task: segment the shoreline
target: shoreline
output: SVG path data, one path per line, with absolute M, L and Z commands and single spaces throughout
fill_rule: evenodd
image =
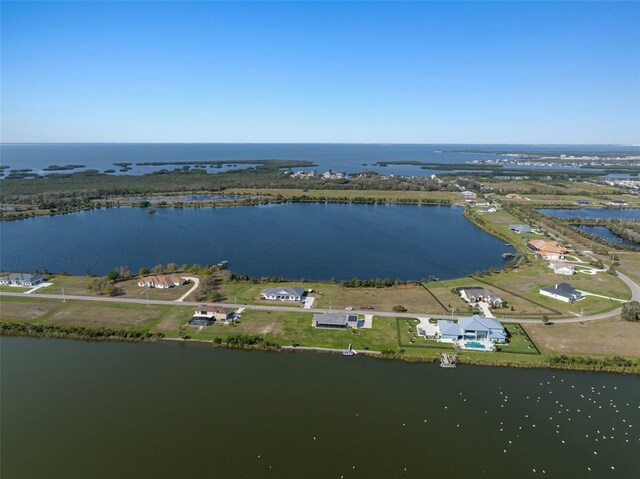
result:
M 342 350 L 330 348 L 291 346 L 264 347 L 252 345 L 239 345 L 217 344 L 212 340 L 176 338 L 130 339 L 119 337 L 105 337 L 97 338 L 60 334 L 9 333 L 1 330 L 0 337 L 23 337 L 56 339 L 95 342 L 157 343 L 166 342 L 187 344 L 191 343 L 209 345 L 214 349 L 241 350 L 280 353 L 290 353 L 341 354 Z M 485 360 L 466 357 L 462 354 L 459 359 L 459 364 L 463 366 L 468 365 L 490 367 L 504 367 L 534 369 L 548 369 L 573 371 L 613 373 L 640 376 L 640 362 L 636 362 L 634 366 L 619 366 L 600 364 L 587 365 L 565 364 L 553 364 L 548 361 L 537 363 L 527 363 L 507 360 L 499 361 L 492 359 Z M 406 355 L 399 353 L 387 354 L 377 351 L 358 350 L 357 353 L 370 358 L 381 360 L 394 360 L 417 364 L 422 363 L 434 363 L 438 361 L 438 357 L 422 357 Z M 571 358 L 597 360 L 612 360 L 616 357 L 606 356 L 598 357 L 586 355 L 570 355 Z M 620 358 L 630 361 L 632 359 Z

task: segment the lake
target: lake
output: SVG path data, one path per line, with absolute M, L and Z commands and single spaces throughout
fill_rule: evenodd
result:
M 63 144 L 12 144 L 2 143 L 0 147 L 0 157 L 3 165 L 9 165 L 12 169 L 31 168 L 41 174 L 42 169 L 53 164 L 61 165 L 74 164 L 86 165 L 86 169 L 120 169 L 112 164 L 119 162 L 129 162 L 134 164 L 128 174 L 143 174 L 164 168 L 172 169 L 178 166 L 139 166 L 134 163 L 156 161 L 227 161 L 281 159 L 314 161 L 320 171 L 332 170 L 350 173 L 372 170 L 382 174 L 415 175 L 446 174 L 441 170 L 426 170 L 414 165 L 390 165 L 386 167 L 374 166 L 378 161 L 414 161 L 448 163 L 463 163 L 475 160 L 507 159 L 511 157 L 491 153 L 497 151 L 524 152 L 538 151 L 547 152 L 619 152 L 623 154 L 640 154 L 640 147 L 613 145 L 554 145 L 456 144 L 219 144 Z M 210 174 L 248 166 L 244 165 L 225 167 L 206 169 Z M 452 150 L 486 151 L 490 153 L 461 153 Z M 518 166 L 520 170 L 529 166 Z
M 621 219 L 640 220 L 640 209 L 636 208 L 615 209 L 613 208 L 591 208 L 569 209 L 558 209 L 544 208 L 537 211 L 548 217 L 569 218 L 602 219 Z
M 607 241 L 608 242 L 625 246 L 640 246 L 640 244 L 626 239 L 618 235 L 605 226 L 589 225 L 578 225 L 573 226 L 582 232 L 596 236 Z
M 140 267 L 171 263 L 208 264 L 228 260 L 231 270 L 257 277 L 266 275 L 313 279 L 384 278 L 419 279 L 433 275 L 444 279 L 462 276 L 475 271 L 505 265 L 500 253 L 514 251 L 500 240 L 486 233 L 465 218 L 461 207 L 391 205 L 299 204 L 207 208 L 158 208 L 155 215 L 146 214 L 144 209 L 124 207 L 98 210 L 0 223 L 0 255 L 3 270 L 29 271 L 45 269 L 56 272 L 105 274 L 121 264 L 137 271 Z
M 432 365 L 308 353 L 268 353 L 214 349 L 204 344 L 93 343 L 67 340 L 2 337 L 1 341 L 2 405 L 2 478 L 9 479 L 30 477 L 47 479 L 168 477 L 321 478 L 427 477 L 458 478 L 636 478 L 640 440 L 640 377 L 611 374 L 464 366 L 451 371 Z

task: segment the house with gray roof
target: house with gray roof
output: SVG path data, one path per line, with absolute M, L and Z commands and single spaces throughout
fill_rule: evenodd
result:
M 468 303 L 472 304 L 481 302 L 485 302 L 494 307 L 500 307 L 504 301 L 490 289 L 483 287 L 473 286 L 471 287 L 459 287 L 457 290 L 461 297 Z
M 511 224 L 508 226 L 509 230 L 513 231 L 519 234 L 531 234 L 534 232 L 533 231 L 528 225 L 524 224 Z
M 507 339 L 507 333 L 500 321 L 493 318 L 488 318 L 477 315 L 470 317 L 462 317 L 458 321 L 448 320 L 438 320 L 438 332 L 439 340 L 445 342 L 454 342 L 460 340 L 487 340 L 496 343 L 505 343 Z
M 298 287 L 284 286 L 280 286 L 282 287 L 268 288 L 263 290 L 261 294 L 261 298 L 267 300 L 290 301 L 302 301 L 305 294 L 304 288 Z
M 28 287 L 32 287 L 37 285 L 45 281 L 45 277 L 41 274 L 21 273 L 13 273 L 6 276 L 0 277 L 0 285 L 23 286 Z
M 582 292 L 579 291 L 572 286 L 568 283 L 560 283 L 555 285 L 540 289 L 540 294 L 546 296 L 566 302 L 571 303 L 584 299 L 585 297 Z
M 341 329 L 356 328 L 360 325 L 357 314 L 341 313 L 323 313 L 321 314 L 314 314 L 312 322 L 312 325 L 317 328 Z

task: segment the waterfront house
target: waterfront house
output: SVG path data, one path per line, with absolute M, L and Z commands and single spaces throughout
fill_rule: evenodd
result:
M 268 288 L 263 290 L 261 294 L 261 298 L 269 300 L 290 301 L 302 301 L 305 292 L 304 288 L 287 286 L 281 286 L 283 287 Z
M 468 191 L 462 191 L 462 195 L 468 198 L 476 198 L 476 193 L 466 190 Z
M 460 340 L 487 340 L 496 343 L 505 343 L 507 339 L 507 332 L 499 321 L 493 318 L 488 318 L 477 315 L 470 317 L 462 317 L 458 321 L 448 320 L 438 320 L 438 333 L 439 341 L 446 342 L 454 342 Z
M 534 232 L 533 231 L 528 225 L 524 224 L 511 224 L 508 226 L 509 230 L 510 230 L 519 234 L 531 234 Z
M 164 289 L 171 288 L 175 286 L 179 286 L 187 283 L 189 281 L 187 279 L 179 276 L 173 275 L 169 275 L 159 276 L 153 275 L 155 276 L 149 276 L 142 278 L 138 281 L 138 287 L 144 287 Z
M 576 204 L 583 206 L 591 205 L 591 202 L 587 200 L 578 200 L 577 199 Z
M 577 273 L 574 266 L 570 264 L 560 261 L 550 261 L 549 267 L 553 269 L 555 274 L 569 275 L 573 275 Z
M 576 290 L 573 286 L 568 283 L 561 283 L 545 288 L 540 289 L 540 294 L 546 296 L 554 298 L 565 302 L 570 303 L 584 299 L 585 297 L 580 291 Z
M 628 205 L 626 201 L 622 200 L 613 200 L 608 202 L 608 204 L 614 206 L 626 206 Z
M 314 314 L 312 322 L 312 325 L 317 328 L 341 329 L 358 328 L 358 316 L 354 314 L 344 313 L 323 313 L 321 314 Z
M 514 193 L 510 193 L 506 195 L 506 198 L 511 199 L 519 199 L 522 197 L 518 194 Z
M 203 304 L 198 307 L 189 323 L 193 325 L 206 326 L 217 320 L 222 321 L 227 320 L 232 315 L 232 311 L 230 309 L 217 306 Z
M 471 287 L 460 287 L 456 289 L 464 301 L 472 304 L 480 302 L 485 302 L 494 307 L 500 307 L 504 301 L 491 290 L 487 288 L 476 286 Z
M 567 250 L 561 246 L 555 241 L 535 240 L 530 241 L 526 244 L 530 249 L 538 254 L 543 258 L 549 260 L 557 260 L 564 259 L 564 254 L 567 253 Z
M 21 273 L 12 273 L 2 277 L 0 277 L 0 285 L 23 286 L 28 287 L 32 287 L 42 283 L 45 281 L 45 277 L 41 274 Z

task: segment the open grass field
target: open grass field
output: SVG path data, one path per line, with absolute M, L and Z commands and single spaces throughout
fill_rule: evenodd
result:
M 228 194 L 281 196 L 283 197 L 306 196 L 312 198 L 371 198 L 379 200 L 385 200 L 394 201 L 410 199 L 411 200 L 449 200 L 453 202 L 461 201 L 461 195 L 455 192 L 439 191 L 405 191 L 383 190 L 317 190 L 265 188 L 235 188 L 224 191 Z
M 541 347 L 548 351 L 576 354 L 612 355 L 631 357 L 640 357 L 640 324 L 622 321 L 619 317 L 600 321 L 588 322 L 581 325 L 577 323 L 567 323 L 563 324 L 559 322 L 548 326 L 540 325 L 527 325 L 527 330 L 534 341 Z
M 569 194 L 575 193 L 576 194 L 584 193 L 597 194 L 614 194 L 618 189 L 608 185 L 604 185 L 587 181 L 573 181 L 555 180 L 551 182 L 535 180 L 507 181 L 498 179 L 486 183 L 494 189 L 504 191 L 506 194 L 511 192 L 520 194 L 525 193 L 529 193 L 534 194 L 541 191 L 561 189 Z
M 638 283 L 640 283 L 640 253 L 627 251 L 625 252 L 615 252 L 619 259 L 620 265 L 617 269 L 630 277 Z
M 65 302 L 58 300 L 27 298 L 3 297 L 0 303 L 0 321 L 26 321 L 39 323 L 69 326 L 100 327 L 107 327 L 117 329 L 144 329 L 152 327 L 156 322 L 171 318 L 189 319 L 193 308 L 176 306 L 143 305 L 120 303 L 100 303 L 69 300 Z

